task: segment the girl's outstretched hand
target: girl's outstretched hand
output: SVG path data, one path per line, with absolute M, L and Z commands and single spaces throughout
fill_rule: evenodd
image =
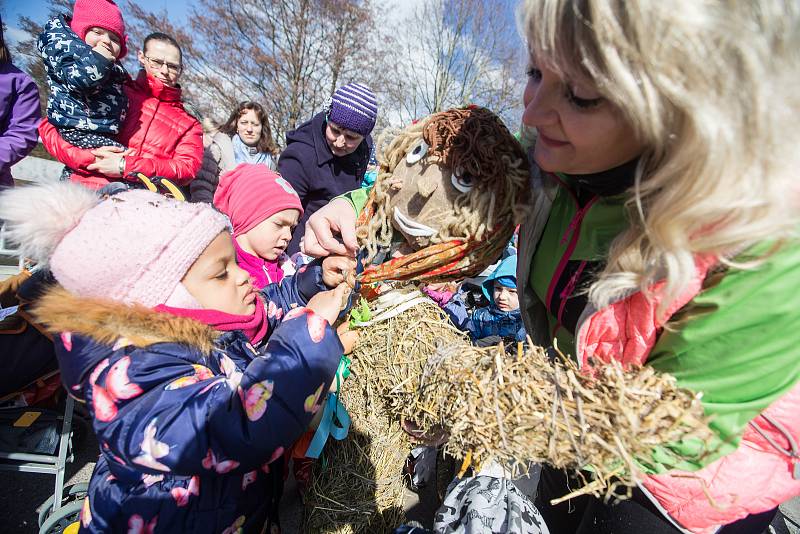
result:
M 343 283 L 331 290 L 318 293 L 311 298 L 306 307 L 325 318 L 329 324 L 333 324 L 346 303 L 346 297 L 352 289 L 348 285 Z
M 349 322 L 345 321 L 337 329 L 337 333 L 344 348 L 344 355 L 352 353 L 358 341 L 359 335 L 358 331 L 349 329 Z

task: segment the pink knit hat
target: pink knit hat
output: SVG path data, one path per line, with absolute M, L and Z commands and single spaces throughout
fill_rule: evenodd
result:
M 11 239 L 20 244 L 22 253 L 40 262 L 49 261 L 51 270 L 59 283 L 70 292 L 80 296 L 108 298 L 128 304 L 136 302 L 151 307 L 167 302 L 188 270 L 215 237 L 228 228 L 226 218 L 207 204 L 182 202 L 144 190 L 129 190 L 101 201 L 94 192 L 71 182 L 22 187 L 0 194 L 0 218 L 4 219 Z
M 234 235 L 239 235 L 248 231 L 275 213 L 287 209 L 297 209 L 302 217 L 303 209 L 299 197 L 290 184 L 276 172 L 261 164 L 243 163 L 219 177 L 219 184 L 214 196 L 214 205 L 231 219 Z
M 81 39 L 85 39 L 87 31 L 92 27 L 99 27 L 114 33 L 120 38 L 121 50 L 117 60 L 121 59 L 127 54 L 125 26 L 120 9 L 112 0 L 75 0 L 72 19 L 69 26 Z

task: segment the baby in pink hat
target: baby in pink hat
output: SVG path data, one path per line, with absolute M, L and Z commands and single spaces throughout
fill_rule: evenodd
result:
M 285 252 L 292 236 L 292 232 L 303 213 L 303 208 L 298 195 L 289 183 L 276 172 L 263 165 L 243 163 L 221 176 L 214 197 L 214 205 L 231 220 L 238 265 L 249 272 L 256 287 L 261 288 L 268 284 L 280 281 L 285 275 L 294 273 L 294 267 Z
M 120 61 L 127 54 L 125 25 L 119 8 L 112 0 L 76 0 L 72 18 L 57 16 L 46 23 L 37 41 L 37 48 L 43 61 L 50 91 L 47 106 L 47 119 L 66 141 L 81 148 L 98 148 L 104 146 L 125 147 L 115 140 L 127 113 L 128 101 L 124 88 L 128 76 Z M 64 171 L 63 175 L 67 180 L 71 173 Z
M 238 267 L 227 219 L 209 205 L 181 202 L 144 190 L 130 190 L 104 199 L 71 181 L 12 189 L 0 193 L 0 219 L 5 221 L 9 239 L 20 244 L 21 253 L 50 268 L 58 284 L 37 301 L 34 313 L 52 332 L 63 383 L 71 395 L 86 403 L 101 450 L 81 513 L 81 532 L 176 532 L 209 531 L 275 532 L 279 527 L 277 512 L 284 452 L 298 440 L 322 406 L 344 350 L 333 326 L 348 288 L 343 282 L 344 258 L 307 266 L 300 272 L 258 292 L 251 285 L 249 273 Z

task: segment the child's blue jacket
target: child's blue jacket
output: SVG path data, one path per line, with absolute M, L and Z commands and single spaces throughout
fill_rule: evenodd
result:
M 101 449 L 81 518 L 81 532 L 261 532 L 271 491 L 266 477 L 272 463 L 301 436 L 323 403 L 343 351 L 337 335 L 325 319 L 304 307 L 309 297 L 323 288 L 318 265 L 312 264 L 295 275 L 262 290 L 270 327 L 267 341 L 254 348 L 240 331 L 220 333 L 201 323 L 140 307 L 135 309 L 115 302 L 78 298 L 59 288 L 43 298 L 36 312 L 39 319 L 56 332 L 56 349 L 63 381 L 69 393 L 87 405 Z
M 470 313 L 466 306 L 462 294 L 456 294 L 444 307 L 445 311 L 456 326 L 460 329 L 469 333 L 472 340 L 476 341 L 491 336 L 497 336 L 505 338 L 513 338 L 517 341 L 525 341 L 526 335 L 520 311 L 519 309 L 507 312 L 499 309 L 494 302 L 493 289 L 494 281 L 500 278 L 513 278 L 516 282 L 516 255 L 508 257 L 501 262 L 496 269 L 482 284 L 482 291 L 491 304 L 486 307 L 479 308 Z

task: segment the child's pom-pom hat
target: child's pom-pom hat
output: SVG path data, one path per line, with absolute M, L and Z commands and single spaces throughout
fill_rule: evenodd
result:
M 76 226 L 86 212 L 97 205 L 101 200 L 92 190 L 67 182 L 57 182 L 41 185 L 5 189 L 0 196 L 0 221 L 5 221 L 8 240 L 18 244 L 21 257 L 30 259 L 43 266 L 47 265 L 57 246 L 66 234 Z
M 40 262 L 48 262 L 53 275 L 65 289 L 79 296 L 108 298 L 128 304 L 137 303 L 152 307 L 167 302 L 188 270 L 213 239 L 228 227 L 226 218 L 207 204 L 176 201 L 145 190 L 130 190 L 102 200 L 85 187 L 69 182 L 29 186 L 3 191 L 0 195 L 0 219 L 5 221 L 9 238 L 20 245 L 22 255 Z

